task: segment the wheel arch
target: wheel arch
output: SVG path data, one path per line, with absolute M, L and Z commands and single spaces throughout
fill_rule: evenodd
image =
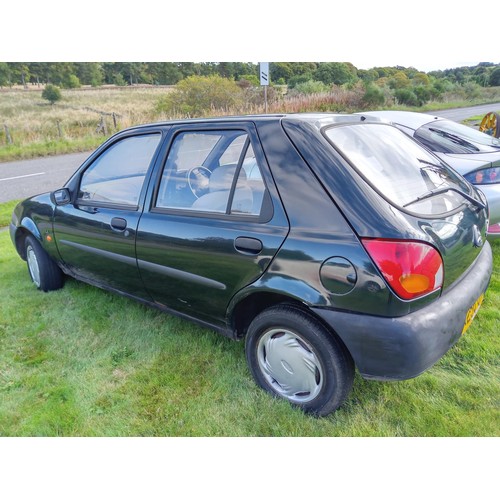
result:
M 246 334 L 248 328 L 253 319 L 264 310 L 277 305 L 289 305 L 304 309 L 305 306 L 299 301 L 291 297 L 279 293 L 267 292 L 257 292 L 246 296 L 232 307 L 229 317 L 229 323 L 237 338 L 243 338 Z
M 42 244 L 42 240 L 40 232 L 34 221 L 28 217 L 24 217 L 21 222 L 21 223 L 16 229 L 14 238 L 15 242 L 15 246 L 18 253 L 20 257 L 24 260 L 26 260 L 25 240 L 28 236 L 32 235 Z
M 353 357 L 345 343 L 335 330 L 333 326 L 328 323 L 305 303 L 293 297 L 274 292 L 263 291 L 247 295 L 232 308 L 229 322 L 236 337 L 240 339 L 245 336 L 252 320 L 259 314 L 265 310 L 278 305 L 285 305 L 296 309 L 308 315 L 320 324 L 343 345 L 348 354 Z

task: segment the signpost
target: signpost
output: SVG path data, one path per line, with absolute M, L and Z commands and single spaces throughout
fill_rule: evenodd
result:
M 266 115 L 268 111 L 267 92 L 267 88 L 269 84 L 269 63 L 267 62 L 261 62 L 259 63 L 260 69 L 260 82 L 261 86 L 264 86 L 265 111 Z

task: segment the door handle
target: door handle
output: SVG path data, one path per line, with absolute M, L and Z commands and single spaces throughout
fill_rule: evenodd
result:
M 115 217 L 111 219 L 111 228 L 117 231 L 124 231 L 127 227 L 127 222 L 124 218 Z
M 244 237 L 237 237 L 234 245 L 236 250 L 241 253 L 248 254 L 257 255 L 261 252 L 263 248 L 263 243 L 259 240 L 254 238 Z

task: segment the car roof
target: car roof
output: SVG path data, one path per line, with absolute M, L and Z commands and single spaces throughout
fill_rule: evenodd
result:
M 371 111 L 363 113 L 362 114 L 376 117 L 416 130 L 422 126 L 433 121 L 443 120 L 445 119 L 432 115 L 423 113 L 406 111 L 397 111 L 388 110 L 384 111 Z
M 330 113 L 327 112 L 323 113 L 299 113 L 277 114 L 265 114 L 226 116 L 203 118 L 196 118 L 169 120 L 160 122 L 150 123 L 130 127 L 129 130 L 156 127 L 189 124 L 205 124 L 210 123 L 252 121 L 257 122 L 266 121 L 286 120 L 308 122 L 314 124 L 319 128 L 325 125 L 339 123 L 355 123 L 367 120 L 377 122 L 385 121 L 375 116 L 368 117 L 363 114 L 348 114 Z

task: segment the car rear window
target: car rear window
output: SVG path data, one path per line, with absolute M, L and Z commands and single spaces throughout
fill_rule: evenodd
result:
M 453 211 L 467 201 L 460 193 L 470 196 L 471 192 L 468 184 L 441 161 L 395 127 L 387 124 L 371 123 L 361 123 L 335 126 L 324 129 L 324 133 L 328 140 L 371 186 L 391 203 L 408 211 L 430 216 Z

